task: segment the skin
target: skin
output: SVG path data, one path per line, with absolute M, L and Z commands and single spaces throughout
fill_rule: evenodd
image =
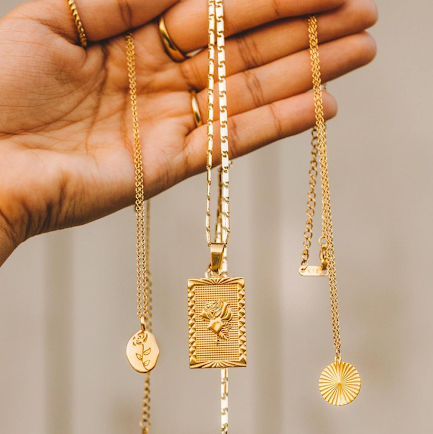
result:
M 39 0 L 19 7 L 0 20 L 0 96 L 0 265 L 20 243 L 37 234 L 86 223 L 110 214 L 134 203 L 133 135 L 127 76 L 124 32 L 134 28 L 141 141 L 143 150 L 146 197 L 151 197 L 205 169 L 206 127 L 195 128 L 190 103 L 189 89 L 197 90 L 201 113 L 206 114 L 207 52 L 203 52 L 180 64 L 174 63 L 163 50 L 155 20 L 163 12 L 172 39 L 185 52 L 205 47 L 207 43 L 207 6 L 205 0 L 77 0 L 76 3 L 90 43 L 86 50 L 77 45 L 78 35 L 66 0 Z M 230 153 L 235 158 L 282 138 L 302 132 L 315 124 L 313 106 L 306 15 L 318 14 L 321 62 L 323 81 L 329 81 L 369 63 L 376 54 L 375 41 L 365 30 L 377 21 L 377 10 L 373 0 L 255 0 L 252 8 L 250 0 L 225 0 L 227 47 Z M 328 93 L 324 93 L 325 118 L 333 118 L 337 111 L 336 100 Z

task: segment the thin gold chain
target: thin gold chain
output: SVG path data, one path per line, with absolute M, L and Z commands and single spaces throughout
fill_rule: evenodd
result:
M 327 264 L 330 289 L 330 294 L 334 345 L 337 360 L 341 360 L 341 344 L 338 303 L 337 282 L 332 223 L 331 203 L 328 170 L 326 126 L 324 116 L 320 63 L 319 58 L 319 44 L 318 37 L 317 20 L 315 16 L 311 16 L 308 21 L 309 40 L 312 69 L 313 87 L 318 147 L 320 158 L 321 183 L 322 191 L 323 217 L 323 234 L 327 243 L 325 253 Z
M 135 62 L 135 49 L 133 35 L 130 33 L 126 35 L 128 73 L 133 123 L 134 143 L 135 186 L 136 196 L 135 204 L 136 220 L 137 250 L 137 314 L 143 326 L 150 332 L 152 331 L 152 278 L 147 265 L 149 260 L 150 242 L 150 201 L 145 201 L 144 188 L 144 179 L 142 155 L 141 151 L 137 105 L 137 92 Z M 142 406 L 142 414 L 139 426 L 142 430 L 142 434 L 148 434 L 151 426 L 150 417 L 150 375 L 146 372 L 144 383 L 144 390 Z
M 229 186 L 229 162 L 228 122 L 226 80 L 225 46 L 224 25 L 224 12 L 222 0 L 208 0 L 209 16 L 208 65 L 208 109 L 207 132 L 207 162 L 206 166 L 207 174 L 207 195 L 206 218 L 206 239 L 209 246 L 212 244 L 211 229 L 211 193 L 213 158 L 214 132 L 214 111 L 215 67 L 216 49 L 218 52 L 218 75 L 220 127 L 222 170 L 222 218 L 224 221 L 222 238 L 222 242 L 227 245 L 230 233 L 230 209 Z
M 142 434 L 149 434 L 151 426 L 150 412 L 151 408 L 150 383 L 150 373 L 145 373 L 143 392 L 142 409 L 141 421 L 139 425 L 142 431 Z M 147 304 L 148 314 L 146 320 L 146 330 L 152 334 L 153 305 L 152 300 L 152 275 L 148 268 L 146 284 Z M 147 263 L 150 263 L 150 200 L 145 201 L 146 211 L 146 242 L 145 246 Z
M 309 184 L 310 188 L 308 194 L 307 207 L 306 216 L 307 214 L 306 228 L 304 232 L 304 244 L 303 242 L 304 249 L 302 255 L 301 268 L 304 269 L 308 268 L 309 252 L 312 244 L 313 230 L 313 219 L 315 214 L 316 200 L 317 197 L 315 189 L 317 181 L 318 169 L 318 162 L 317 160 L 318 152 L 317 129 L 314 127 L 311 132 L 312 136 L 311 143 L 311 157 L 309 175 L 310 179 Z
M 134 141 L 135 186 L 136 196 L 135 204 L 136 218 L 137 242 L 137 314 L 140 320 L 144 321 L 148 315 L 148 308 L 147 279 L 148 281 L 146 250 L 146 215 L 147 209 L 144 197 L 144 184 L 143 165 L 140 141 L 139 127 L 137 105 L 137 93 L 135 63 L 135 51 L 133 35 L 130 33 L 126 35 L 127 49 L 127 60 L 129 83 L 131 102 L 133 123 Z

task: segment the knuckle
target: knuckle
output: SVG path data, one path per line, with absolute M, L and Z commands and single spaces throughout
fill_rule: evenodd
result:
M 265 100 L 262 86 L 254 71 L 244 71 L 243 75 L 245 83 L 245 86 L 252 99 L 255 108 L 260 107 L 265 104 Z
M 271 0 L 271 6 L 273 10 L 274 15 L 277 19 L 280 18 L 284 17 L 283 8 L 283 1 L 279 0 Z
M 260 52 L 253 35 L 241 35 L 236 39 L 237 43 L 238 52 L 242 59 L 244 65 L 246 69 L 251 69 L 255 68 L 264 64 L 263 59 Z
M 129 3 L 129 0 L 118 0 L 118 5 L 121 19 L 126 27 L 126 28 L 130 28 L 133 27 L 133 13 L 131 7 Z
M 235 158 L 240 155 L 239 151 L 240 135 L 238 122 L 236 118 L 237 117 L 230 117 L 228 123 L 230 139 L 230 153 L 232 158 Z
M 285 137 L 281 114 L 277 104 L 273 103 L 272 103 L 268 105 L 274 125 L 275 137 L 276 135 L 277 140 L 281 140 Z

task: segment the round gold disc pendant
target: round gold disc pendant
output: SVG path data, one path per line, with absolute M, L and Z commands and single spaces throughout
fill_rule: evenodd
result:
M 358 372 L 351 364 L 340 361 L 336 361 L 325 368 L 320 377 L 319 384 L 319 389 L 322 396 L 328 403 L 337 406 L 341 406 L 351 403 L 358 395 L 361 388 L 361 380 Z
M 126 352 L 127 358 L 133 369 L 140 373 L 146 373 L 151 371 L 156 365 L 160 352 L 160 351 L 155 338 L 153 334 L 143 330 L 141 330 L 132 336 L 127 345 Z

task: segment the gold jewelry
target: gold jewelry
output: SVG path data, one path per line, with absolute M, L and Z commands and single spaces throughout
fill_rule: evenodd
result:
M 141 151 L 137 105 L 137 94 L 135 64 L 135 51 L 133 35 L 130 33 L 126 35 L 128 72 L 133 124 L 134 142 L 135 149 L 134 153 L 136 198 L 135 205 L 137 232 L 137 314 L 140 321 L 141 328 L 129 341 L 127 347 L 127 358 L 132 367 L 138 372 L 145 374 L 142 414 L 140 425 L 143 434 L 148 434 L 151 425 L 150 420 L 150 372 L 156 365 L 159 355 L 159 349 L 152 331 L 152 283 L 151 274 L 148 267 L 149 259 L 150 209 L 150 201 L 144 199 L 144 183 L 143 164 Z
M 86 34 L 81 20 L 74 0 L 67 0 L 72 13 L 75 24 L 76 25 L 80 41 L 81 47 L 86 48 L 88 44 Z
M 197 100 L 196 93 L 195 91 L 190 91 L 191 99 L 191 104 L 195 123 L 196 127 L 197 128 L 203 125 L 203 122 L 202 117 L 200 112 L 200 108 Z
M 301 264 L 299 270 L 300 276 L 317 277 L 324 277 L 328 275 L 327 264 L 325 256 L 326 250 L 326 238 L 324 237 L 323 230 L 318 242 L 320 247 L 320 259 L 321 265 L 309 265 L 309 251 L 312 245 L 311 241 L 313 236 L 313 219 L 315 214 L 316 200 L 317 195 L 315 191 L 317 175 L 319 174 L 319 170 L 317 158 L 318 152 L 317 128 L 315 126 L 312 130 L 311 149 L 312 158 L 310 162 L 310 168 L 309 172 L 310 180 L 310 188 L 308 193 L 307 208 L 306 214 L 307 216 L 306 228 L 304 232 L 304 247 Z
M 163 44 L 164 48 L 171 59 L 176 62 L 181 62 L 187 59 L 188 55 L 184 53 L 179 49 L 170 36 L 167 29 L 163 15 L 161 15 L 159 19 L 159 23 L 158 27 Z
M 228 422 L 229 409 L 228 404 L 228 390 L 229 386 L 228 375 L 228 369 L 224 367 L 221 371 L 221 434 L 228 434 L 229 423 Z M 215 234 L 215 242 L 222 242 L 223 224 L 222 215 L 223 217 L 223 171 L 221 166 L 219 169 L 219 189 L 218 204 Z M 228 276 L 227 248 L 225 248 L 223 254 L 221 268 L 221 274 L 224 278 Z
M 224 276 L 222 266 L 230 232 L 229 189 L 229 156 L 226 79 L 223 0 L 208 0 L 209 12 L 209 40 L 208 49 L 209 53 L 208 96 L 208 114 L 207 185 L 206 230 L 206 239 L 212 255 L 207 275 L 204 279 L 189 279 L 188 284 L 189 353 L 190 368 L 222 368 L 246 366 L 245 288 L 244 278 L 232 278 Z M 221 237 L 212 242 L 211 235 L 211 176 L 214 135 L 213 131 L 214 115 L 215 57 L 216 47 L 218 51 L 219 101 L 221 149 L 222 162 L 220 187 L 221 189 L 220 210 L 221 226 Z
M 313 141 L 316 134 L 317 140 L 317 147 L 320 158 L 320 165 L 322 196 L 322 213 L 323 237 L 326 241 L 323 253 L 329 280 L 334 345 L 335 353 L 335 362 L 330 365 L 322 372 L 319 382 L 319 390 L 326 401 L 337 406 L 348 404 L 356 398 L 361 388 L 361 382 L 359 374 L 355 368 L 349 364 L 342 361 L 338 301 L 336 269 L 334 249 L 334 243 L 328 172 L 326 126 L 324 119 L 320 64 L 319 59 L 317 21 L 316 16 L 311 16 L 308 21 L 308 26 L 313 83 L 316 124 L 316 131 L 313 135 Z M 311 183 L 314 187 L 315 182 L 314 169 Z

